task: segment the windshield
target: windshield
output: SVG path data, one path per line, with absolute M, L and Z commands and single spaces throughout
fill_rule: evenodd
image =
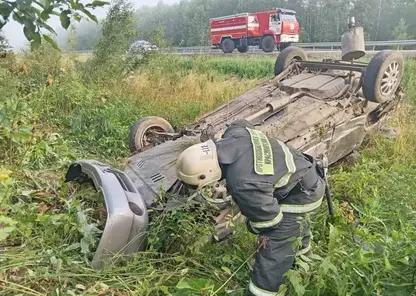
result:
M 296 16 L 293 14 L 280 14 L 279 16 L 281 21 L 291 21 L 295 22 L 296 20 Z

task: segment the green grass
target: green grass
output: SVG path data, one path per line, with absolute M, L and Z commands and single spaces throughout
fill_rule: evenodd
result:
M 66 168 L 71 161 L 82 158 L 93 158 L 119 165 L 128 156 L 127 137 L 129 128 L 134 121 L 146 115 L 161 115 L 177 126 L 195 120 L 202 114 L 251 88 L 261 79 L 272 76 L 274 60 L 270 58 L 200 58 L 156 57 L 142 64 L 132 78 L 117 77 L 112 73 L 94 78 L 88 63 L 76 64 L 71 57 L 63 58 L 53 51 L 25 55 L 17 63 L 11 59 L 0 61 L 0 152 L 0 199 L 2 211 L 0 215 L 0 295 L 210 295 L 215 291 L 224 296 L 227 290 L 232 295 L 242 295 L 248 280 L 256 246 L 254 237 L 242 227 L 237 227 L 236 235 L 228 241 L 218 244 L 205 243 L 210 232 L 209 219 L 203 209 L 186 209 L 152 218 L 148 251 L 135 255 L 130 262 L 118 257 L 100 273 L 88 267 L 102 227 L 103 199 L 88 187 L 63 182 Z M 407 61 L 405 82 L 406 100 L 391 122 L 402 130 L 396 141 L 374 135 L 363 147 L 361 160 L 354 166 L 340 164 L 332 168 L 331 182 L 336 208 L 335 218 L 330 220 L 324 206 L 313 223 L 314 257 L 302 263 L 299 269 L 290 272 L 289 295 L 415 295 L 416 253 L 416 204 L 414 193 L 416 186 L 416 131 L 414 122 L 416 95 L 416 62 Z

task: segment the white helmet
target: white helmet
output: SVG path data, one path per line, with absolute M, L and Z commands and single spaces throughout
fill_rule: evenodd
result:
M 218 159 L 218 155 L 216 145 L 212 140 L 208 140 L 208 141 L 191 146 L 182 152 L 177 161 L 176 168 L 177 177 L 186 184 L 194 186 L 199 190 L 205 186 L 221 179 L 222 174 Z

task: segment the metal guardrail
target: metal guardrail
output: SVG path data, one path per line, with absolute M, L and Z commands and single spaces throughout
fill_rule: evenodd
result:
M 366 41 L 365 44 L 366 49 L 372 48 L 370 49 L 374 51 L 375 51 L 377 47 L 383 47 L 406 46 L 416 46 L 416 40 L 393 40 L 391 41 Z M 322 42 L 320 43 L 300 43 L 296 45 L 299 47 L 306 48 L 310 48 L 314 50 L 317 48 L 329 48 L 332 50 L 337 49 L 341 49 L 341 42 Z
M 383 47 L 412 46 L 416 47 L 416 40 L 395 40 L 391 41 L 366 41 L 365 44 L 366 50 L 370 49 L 370 50 L 374 51 L 378 48 Z M 183 53 L 181 54 L 190 53 L 218 53 L 222 52 L 221 49 L 210 47 L 212 46 L 201 46 L 199 47 L 176 47 L 161 49 L 162 52 L 169 53 Z M 308 51 L 313 51 L 318 49 L 322 51 L 324 49 L 332 51 L 341 49 L 341 42 L 322 42 L 318 43 L 294 43 L 295 46 L 303 48 Z M 250 46 L 248 52 L 249 53 L 265 53 L 256 46 Z
M 196 47 L 176 47 L 166 48 L 160 49 L 160 52 L 166 53 L 179 54 L 209 54 L 222 53 L 222 50 L 211 46 L 198 46 Z M 392 40 L 390 41 L 366 41 L 365 44 L 366 50 L 374 51 L 378 48 L 394 47 L 405 46 L 412 46 L 416 50 L 416 40 Z M 341 42 L 319 42 L 317 43 L 294 43 L 297 47 L 301 47 L 307 51 L 313 51 L 317 50 L 322 51 L 335 51 L 341 49 Z M 247 52 L 247 53 L 266 54 L 256 46 L 251 46 Z M 83 54 L 91 54 L 93 50 L 81 50 L 76 53 Z

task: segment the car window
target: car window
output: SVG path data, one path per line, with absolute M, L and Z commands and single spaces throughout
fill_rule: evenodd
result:
M 280 14 L 280 19 L 283 21 L 296 21 L 296 19 L 295 15 L 289 14 Z
M 256 16 L 249 16 L 248 21 L 250 24 L 254 24 L 258 23 L 257 18 Z

